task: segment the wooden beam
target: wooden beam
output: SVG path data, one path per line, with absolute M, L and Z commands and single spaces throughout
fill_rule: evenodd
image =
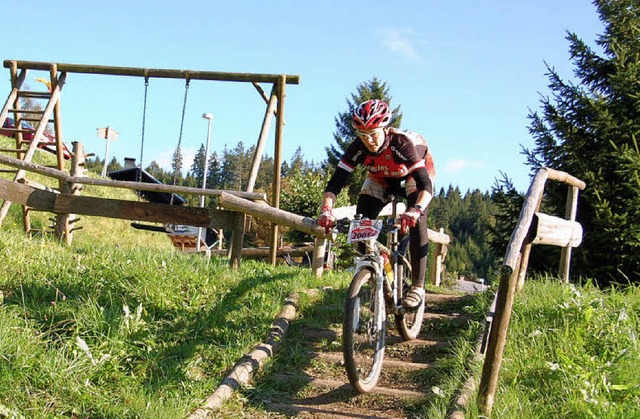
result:
M 275 139 L 274 164 L 273 186 L 272 193 L 272 201 L 271 205 L 275 208 L 279 208 L 280 202 L 281 180 L 281 173 L 284 121 L 284 105 L 286 86 L 286 76 L 282 76 L 278 79 L 277 86 L 277 93 L 278 97 L 277 106 L 277 113 Z M 275 249 L 278 247 L 278 238 L 279 232 L 277 223 L 272 223 L 271 238 L 271 262 L 275 267 L 276 259 Z
M 578 222 L 568 220 L 538 212 L 535 216 L 534 224 L 536 232 L 535 236 L 532 241 L 532 244 L 536 244 L 551 245 L 563 247 L 575 247 L 579 246 L 582 240 L 583 228 Z
M 33 189 L 20 183 L 0 178 L 0 198 L 18 204 L 41 211 L 53 212 L 56 194 L 47 190 Z
M 241 73 L 168 69 L 160 69 L 95 65 L 63 63 L 54 63 L 27 61 L 5 60 L 3 64 L 6 69 L 14 65 L 20 69 L 49 70 L 53 64 L 57 67 L 58 71 L 73 73 L 98 74 L 104 75 L 127 76 L 132 76 L 156 78 L 176 78 L 180 79 L 222 81 L 268 83 L 276 83 L 280 79 L 281 75 L 252 73 Z M 296 75 L 286 75 L 286 82 L 289 84 L 299 84 L 300 77 Z
M 324 228 L 318 227 L 315 220 L 311 218 L 302 216 L 276 208 L 256 203 L 250 201 L 224 192 L 220 197 L 219 205 L 229 210 L 241 212 L 252 216 L 270 221 L 274 223 L 290 227 L 317 237 L 325 237 Z
M 248 199 L 259 201 L 259 200 L 266 201 L 266 195 L 262 193 L 253 193 L 238 191 L 229 191 L 214 189 L 204 189 L 198 188 L 140 182 L 124 181 L 76 176 L 71 176 L 65 171 L 47 167 L 7 156 L 0 155 L 0 163 L 3 164 L 46 176 L 55 178 L 59 180 L 71 183 L 101 186 L 120 188 L 134 190 L 181 193 L 194 195 L 219 196 L 224 192 L 242 197 Z
M 565 172 L 553 169 L 546 167 L 541 169 L 546 171 L 549 179 L 565 183 L 569 185 L 574 186 L 580 189 L 580 190 L 584 190 L 586 186 L 585 182 Z
M 524 203 L 515 229 L 508 244 L 503 266 L 508 266 L 513 272 L 520 257 L 524 242 L 529 233 L 534 214 L 537 210 L 537 206 L 544 189 L 545 183 L 548 177 L 548 170 L 541 169 L 537 173 L 529 188 L 526 199 Z
M 181 224 L 199 227 L 222 228 L 226 229 L 232 226 L 237 214 L 228 211 L 216 210 L 209 210 L 205 208 L 170 205 L 92 197 L 57 194 L 49 191 L 34 189 L 17 182 L 0 179 L 0 198 L 7 199 L 35 210 L 63 214 L 73 214 L 151 222 Z
M 140 202 L 81 196 L 63 195 L 57 195 L 53 209 L 53 213 L 69 213 L 103 217 L 151 222 L 183 224 L 198 227 L 207 227 L 210 223 L 209 213 L 206 209 Z
M 253 192 L 258 173 L 264 152 L 268 135 L 270 130 L 270 127 L 277 101 L 276 91 L 276 87 L 274 86 L 271 91 L 270 98 L 267 103 L 267 107 L 265 113 L 254 156 L 247 185 L 247 192 Z

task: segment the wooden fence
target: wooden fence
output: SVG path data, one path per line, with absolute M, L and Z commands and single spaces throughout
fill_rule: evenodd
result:
M 274 222 L 312 235 L 316 237 L 313 249 L 312 265 L 311 268 L 316 276 L 322 276 L 327 237 L 323 228 L 317 227 L 315 219 L 294 214 L 275 208 L 256 203 L 228 194 L 222 194 L 220 198 L 219 205 L 230 210 L 237 211 Z M 442 271 L 443 258 L 446 253 L 446 247 L 450 240 L 449 236 L 441 232 L 436 232 L 429 229 L 429 237 L 431 241 L 440 244 L 438 250 L 440 253 L 433 259 L 441 265 L 432 270 L 433 274 L 438 276 L 431 279 L 432 283 L 439 284 L 440 278 L 439 276 Z M 241 249 L 237 249 L 236 252 L 241 254 Z
M 562 247 L 559 276 L 568 283 L 571 252 L 571 248 L 579 245 L 582 239 L 582 227 L 575 221 L 579 188 L 582 191 L 586 186 L 584 182 L 564 172 L 542 167 L 537 173 L 529 188 L 518 222 L 509 242 L 501 272 L 499 286 L 493 304 L 487 317 L 485 343 L 482 350 L 486 353 L 479 387 L 478 402 L 480 411 L 488 417 L 492 410 L 504 348 L 516 290 L 524 284 L 530 251 L 533 244 L 544 244 Z M 544 214 L 539 212 L 545 185 L 548 179 L 565 183 L 569 186 L 565 219 Z

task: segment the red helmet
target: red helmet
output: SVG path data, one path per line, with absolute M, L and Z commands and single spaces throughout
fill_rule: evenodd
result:
M 386 102 L 377 99 L 373 99 L 364 102 L 359 105 L 354 112 L 352 124 L 355 129 L 361 130 L 365 130 L 383 127 L 387 126 L 391 119 L 391 114 L 389 110 L 389 107 Z

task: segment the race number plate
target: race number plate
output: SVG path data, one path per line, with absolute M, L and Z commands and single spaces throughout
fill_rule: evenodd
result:
M 372 220 L 365 219 L 361 220 L 352 220 L 350 224 L 348 235 L 348 243 L 352 243 L 372 239 L 377 239 L 382 229 L 383 224 L 383 220 Z

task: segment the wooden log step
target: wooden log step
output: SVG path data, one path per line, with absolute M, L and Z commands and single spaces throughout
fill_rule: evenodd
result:
M 12 173 L 14 174 L 18 172 L 17 170 L 5 169 L 0 169 L 0 173 Z
M 374 416 L 356 416 L 352 413 L 346 412 L 342 408 L 334 410 L 327 406 L 308 405 L 300 404 L 288 404 L 273 402 L 268 402 L 266 405 L 270 411 L 280 412 L 288 416 L 289 415 L 294 414 L 297 416 L 304 414 L 305 416 L 300 417 L 327 418 L 351 418 L 349 419 L 358 418 L 366 419 L 373 418 L 383 418 L 386 416 L 380 416 L 377 414 Z
M 277 249 L 277 257 L 282 257 L 286 255 L 293 257 L 301 257 L 308 256 L 314 249 L 313 244 L 308 246 L 300 247 L 285 247 Z M 245 258 L 265 258 L 269 256 L 270 249 L 265 247 L 263 248 L 243 248 L 242 251 L 241 256 Z M 211 251 L 215 254 L 221 256 L 225 256 L 228 250 L 215 250 Z
M 323 379 L 319 379 L 314 377 L 306 376 L 283 374 L 275 374 L 274 377 L 281 381 L 301 381 L 313 387 L 326 388 L 330 388 L 334 390 L 340 390 L 352 392 L 356 392 L 349 383 L 337 380 Z M 400 389 L 396 389 L 381 387 L 376 387 L 368 394 L 376 394 L 401 397 L 414 398 L 421 398 L 429 395 L 429 393 L 420 391 Z
M 440 340 L 424 339 L 419 338 L 408 341 L 404 341 L 402 337 L 394 335 L 387 335 L 386 341 L 387 345 L 398 345 L 416 347 L 438 347 L 444 348 L 449 346 L 448 342 Z M 315 341 L 323 339 L 334 340 L 338 338 L 341 333 L 332 330 L 325 329 L 321 330 L 306 330 L 303 332 L 306 338 Z
M 19 91 L 18 94 L 19 97 L 32 98 L 41 98 L 45 99 L 51 97 L 51 93 L 49 92 L 29 91 Z
M 386 341 L 388 345 L 394 345 L 416 347 L 422 347 L 445 348 L 451 346 L 447 341 L 441 340 L 425 339 L 419 338 L 407 341 L 402 338 L 402 337 L 394 335 L 388 335 Z
M 304 333 L 305 337 L 309 338 L 311 340 L 321 340 L 323 339 L 332 340 L 336 339 L 339 335 L 339 333 L 333 330 L 323 329 L 317 330 L 305 329 L 303 333 Z
M 386 357 L 384 360 L 384 368 L 390 368 L 416 370 L 421 370 L 429 368 L 430 365 L 426 363 L 419 363 L 399 361 Z M 313 352 L 311 356 L 326 362 L 342 365 L 344 361 L 341 353 L 328 352 L 318 353 Z
M 468 315 L 463 315 L 459 313 L 448 314 L 442 313 L 425 312 L 424 317 L 424 321 L 443 321 L 458 322 L 462 322 L 470 320 L 473 317 Z
M 0 148 L 0 152 L 15 153 L 25 152 L 28 150 L 24 149 L 6 148 Z

